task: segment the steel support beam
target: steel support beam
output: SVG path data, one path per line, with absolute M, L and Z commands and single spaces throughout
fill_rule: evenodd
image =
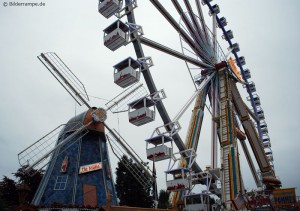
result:
M 191 57 L 185 55 L 181 53 L 163 45 L 149 39 L 144 37 L 140 37 L 140 42 L 143 44 L 158 50 L 162 52 L 166 53 L 175 57 L 183 60 L 190 63 L 200 67 L 203 68 L 213 68 L 213 67 L 202 62 L 198 60 Z

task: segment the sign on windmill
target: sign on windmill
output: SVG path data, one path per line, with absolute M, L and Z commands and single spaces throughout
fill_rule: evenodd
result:
M 79 174 L 87 173 L 93 171 L 99 170 L 102 169 L 102 163 L 100 162 L 98 162 L 96 163 L 83 166 L 82 165 L 79 169 Z

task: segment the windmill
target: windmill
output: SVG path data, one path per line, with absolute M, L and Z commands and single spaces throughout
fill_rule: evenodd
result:
M 118 133 L 104 122 L 106 119 L 106 109 L 93 107 L 88 104 L 89 99 L 84 86 L 80 81 L 65 64 L 55 53 L 42 53 L 38 58 L 50 72 L 74 99 L 80 105 L 85 105 L 88 110 L 72 118 L 65 124 L 59 126 L 18 154 L 20 165 L 26 167 L 25 171 L 29 174 L 33 173 L 32 169 L 42 169 L 46 167 L 45 174 L 36 193 L 32 203 L 35 205 L 48 205 L 55 202 L 62 204 L 73 204 L 77 205 L 81 204 L 94 206 L 107 204 L 109 199 L 110 205 L 117 205 L 117 198 L 112 175 L 110 160 L 108 152 L 107 142 L 109 141 L 111 146 L 115 146 L 114 152 L 120 160 L 124 154 L 133 160 L 137 165 L 131 166 L 127 163 L 123 163 L 137 180 L 144 187 L 150 187 L 154 181 L 151 170 L 145 166 L 142 160 Z M 145 89 L 143 89 L 142 84 L 137 83 L 127 89 L 111 101 L 107 103 L 109 109 L 113 110 L 116 105 L 127 105 L 127 101 L 130 97 L 145 96 Z M 108 134 L 104 134 L 104 128 L 108 130 Z

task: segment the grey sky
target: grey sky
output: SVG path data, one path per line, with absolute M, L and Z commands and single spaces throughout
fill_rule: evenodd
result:
M 102 30 L 115 20 L 115 16 L 107 20 L 97 12 L 98 1 L 45 1 L 44 7 L 4 7 L 2 0 L 0 7 L 0 61 L 1 67 L 0 88 L 0 144 L 0 174 L 9 176 L 18 169 L 17 153 L 60 124 L 64 123 L 78 112 L 84 111 L 84 107 L 76 106 L 74 101 L 57 82 L 39 61 L 36 56 L 43 52 L 56 52 L 85 85 L 88 94 L 106 99 L 111 99 L 123 90 L 113 83 L 113 65 L 130 56 L 136 58 L 131 43 L 113 53 L 103 45 L 103 35 Z M 231 29 L 234 34 L 234 41 L 239 43 L 241 50 L 238 55 L 246 57 L 246 67 L 250 69 L 264 110 L 271 140 L 276 173 L 282 181 L 284 187 L 300 187 L 298 164 L 300 148 L 298 134 L 299 105 L 300 93 L 297 88 L 299 75 L 298 66 L 300 43 L 300 16 L 297 10 L 300 5 L 299 0 L 289 0 L 285 1 L 231 0 L 223 1 L 217 0 L 213 2 L 219 4 L 221 11 L 220 17 L 225 16 L 228 22 L 226 29 Z M 145 54 L 152 57 L 155 66 L 150 69 L 158 89 L 165 89 L 167 96 L 165 103 L 171 117 L 174 117 L 194 90 L 184 62 L 145 47 Z M 178 35 L 148 1 L 138 0 L 138 7 L 135 11 L 137 23 L 142 26 L 146 37 L 181 51 Z M 117 129 L 145 161 L 145 145 L 144 140 L 150 137 L 154 129 L 162 124 L 158 113 L 155 122 L 139 127 L 129 125 L 126 114 L 114 115 L 109 113 L 108 124 Z M 209 135 L 205 132 L 210 133 L 210 117 L 207 111 L 199 146 L 198 161 L 203 168 L 210 163 Z M 157 164 L 160 188 L 164 188 L 164 172 L 168 163 L 164 161 Z M 242 162 L 246 188 L 254 188 L 254 182 L 250 179 L 247 163 Z M 180 133 L 182 138 L 185 138 L 187 125 L 190 115 L 191 108 L 181 121 L 183 129 Z M 91 98 L 92 105 L 104 107 L 105 101 Z M 165 3 L 170 11 L 175 12 L 171 3 Z M 219 40 L 225 50 L 227 46 L 224 40 Z M 179 21 L 178 15 L 173 13 L 175 19 Z M 209 18 L 205 9 L 205 17 Z M 114 164 L 116 158 L 112 158 Z

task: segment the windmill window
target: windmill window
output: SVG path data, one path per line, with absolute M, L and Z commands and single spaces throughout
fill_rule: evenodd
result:
M 54 188 L 54 190 L 65 190 L 67 182 L 68 176 L 57 176 L 56 182 Z

